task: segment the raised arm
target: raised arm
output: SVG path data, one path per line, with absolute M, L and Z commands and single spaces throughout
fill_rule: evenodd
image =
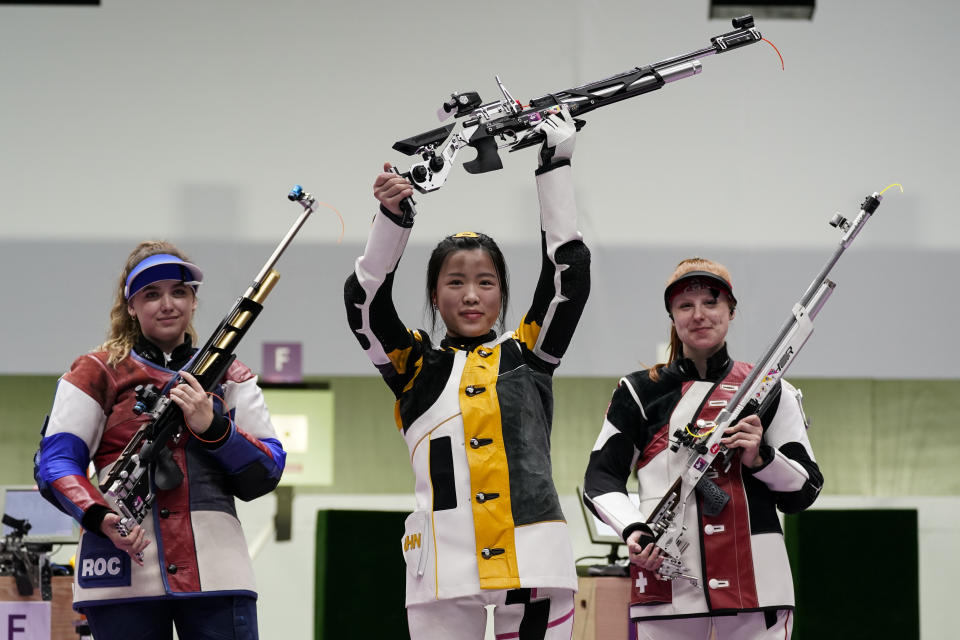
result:
M 348 323 L 359 343 L 397 397 L 415 373 L 415 366 L 422 348 L 422 339 L 419 332 L 407 330 L 397 313 L 392 300 L 392 286 L 395 272 L 411 230 L 412 222 L 403 221 L 399 206 L 401 200 L 412 195 L 412 188 L 404 178 L 390 172 L 390 164 L 385 164 L 383 173 L 378 175 L 373 187 L 374 195 L 380 202 L 380 208 L 374 219 L 363 255 L 356 260 L 354 273 L 349 276 L 345 284 L 344 293 Z
M 517 335 L 529 352 L 531 365 L 551 373 L 555 369 L 570 343 L 590 291 L 590 254 L 577 227 L 577 213 L 570 162 L 574 147 L 576 128 L 567 111 L 549 117 L 538 129 L 547 137 L 541 149 L 536 177 L 540 204 L 542 265 L 532 303 L 520 324 Z

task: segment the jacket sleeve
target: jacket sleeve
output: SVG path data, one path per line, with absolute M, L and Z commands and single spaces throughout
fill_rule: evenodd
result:
M 286 454 L 273 426 L 262 392 L 258 385 L 256 376 L 243 364 L 234 361 L 227 373 L 223 389 L 223 401 L 229 408 L 226 435 L 212 443 L 201 442 L 227 473 L 232 493 L 240 499 L 248 501 L 266 494 L 273 490 L 279 482 L 285 465 Z M 222 407 L 216 406 L 217 412 L 222 411 Z
M 112 381 L 103 364 L 92 355 L 85 355 L 75 360 L 70 371 L 58 381 L 52 408 L 43 428 L 39 448 L 35 455 L 34 475 L 39 488 L 45 497 L 92 532 L 99 534 L 99 526 L 104 514 L 110 511 L 105 499 L 87 477 L 87 471 L 92 455 L 98 448 L 106 421 L 105 406 L 112 391 Z
M 589 509 L 624 538 L 634 530 L 643 526 L 644 516 L 629 498 L 626 483 L 642 451 L 635 445 L 636 437 L 647 417 L 629 377 L 621 379 L 608 406 L 600 433 L 590 454 L 584 481 L 583 499 Z
M 349 326 L 366 354 L 398 398 L 407 384 L 415 375 L 422 363 L 423 339 L 419 332 L 408 330 L 398 316 L 392 298 L 392 286 L 395 272 L 413 225 L 402 224 L 400 218 L 381 208 L 374 220 L 364 253 L 356 260 L 354 273 L 349 276 L 344 287 L 345 306 Z
M 577 212 L 570 164 L 563 164 L 536 176 L 540 204 L 542 267 L 531 305 L 523 318 L 517 331 L 517 339 L 524 345 L 528 362 L 534 367 L 551 374 L 556 368 L 569 345 L 587 300 L 590 288 L 590 254 L 577 227 Z
M 761 448 L 761 455 L 766 463 L 756 470 L 743 469 L 766 485 L 774 493 L 778 508 L 785 513 L 796 513 L 811 506 L 823 487 L 823 477 L 817 464 L 807 434 L 807 422 L 802 409 L 801 396 L 798 390 L 784 380 L 776 412 L 764 432 Z

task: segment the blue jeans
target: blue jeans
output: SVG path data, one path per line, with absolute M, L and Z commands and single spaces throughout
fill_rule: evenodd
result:
M 225 596 L 221 597 L 193 597 L 137 602 L 130 602 L 88 607 L 83 609 L 95 640 L 172 640 L 172 631 L 175 624 L 179 640 L 258 640 L 256 602 L 254 598 L 243 596 Z

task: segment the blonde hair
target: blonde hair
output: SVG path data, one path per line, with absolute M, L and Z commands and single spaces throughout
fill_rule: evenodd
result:
M 721 277 L 728 283 L 733 283 L 728 269 L 723 264 L 701 257 L 693 257 L 681 261 L 677 266 L 666 283 L 665 289 L 669 289 L 672 284 L 684 276 L 695 271 L 705 271 Z M 683 353 L 683 345 L 677 333 L 675 326 L 671 323 L 667 362 L 657 364 L 649 370 L 649 378 L 655 382 L 659 380 L 660 373 L 663 368 L 681 358 Z M 736 301 L 731 301 L 731 312 L 736 308 Z
M 139 244 L 129 255 L 116 287 L 116 293 L 110 313 L 110 323 L 105 342 L 93 350 L 108 352 L 108 364 L 114 367 L 127 356 L 142 334 L 138 320 L 128 313 L 128 301 L 124 295 L 126 280 L 130 273 L 141 261 L 150 256 L 158 254 L 171 254 L 185 261 L 189 261 L 186 255 L 170 243 L 163 241 L 146 241 Z M 187 327 L 186 332 L 195 343 L 197 339 L 197 334 L 191 320 Z

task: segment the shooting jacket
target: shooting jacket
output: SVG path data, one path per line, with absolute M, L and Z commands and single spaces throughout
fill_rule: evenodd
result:
M 424 331 L 408 330 L 397 316 L 390 296 L 394 274 L 411 229 L 383 208 L 376 217 L 365 250 L 344 288 L 349 323 L 361 345 L 396 397 L 395 423 L 407 445 L 415 477 L 416 511 L 408 517 L 401 545 L 407 566 L 406 597 L 407 605 L 477 594 L 482 590 L 540 587 L 577 588 L 571 544 L 551 474 L 550 437 L 553 406 L 552 374 L 567 348 L 589 292 L 589 253 L 578 230 L 569 165 L 548 171 L 537 177 L 541 209 L 542 269 L 533 302 L 516 331 L 459 341 L 447 339 L 435 346 Z
M 111 506 L 85 473 L 91 461 L 102 479 L 147 417 L 134 415 L 135 387 L 152 383 L 160 389 L 193 353 L 189 343 L 176 349 L 169 364 L 153 345 L 143 342 L 114 368 L 106 364 L 107 353 L 97 352 L 80 356 L 59 382 L 36 460 L 35 474 L 41 488 L 50 490 L 62 508 L 84 525 L 76 557 L 74 604 L 76 608 L 125 600 L 207 595 L 256 595 L 253 572 L 244 536 L 235 510 L 234 497 L 249 500 L 272 491 L 280 479 L 286 456 L 277 438 L 255 376 L 237 360 L 229 369 L 218 394 L 230 409 L 224 421 L 227 435 L 216 443 L 203 443 L 185 431 L 177 442 L 168 444 L 185 480 L 173 490 L 159 491 L 150 516 L 141 523 L 150 542 L 144 551 L 142 568 L 99 532 L 99 525 Z M 215 399 L 215 415 L 223 410 Z
M 632 619 L 654 619 L 793 608 L 794 600 L 790 568 L 776 509 L 792 514 L 811 506 L 824 483 L 806 433 L 807 426 L 797 390 L 783 380 L 779 397 L 760 417 L 764 429 L 760 450 L 764 464 L 754 470 L 740 464 L 740 451 L 735 449 L 728 469 L 719 455 L 706 475 L 731 498 L 717 517 L 702 513 L 702 500 L 695 491 L 687 500 L 683 523 L 687 528 L 682 538 L 690 544 L 680 556 L 688 572 L 700 579 L 697 588 L 683 578 L 665 582 L 643 569 L 634 581 L 630 612 Z M 647 370 L 635 372 L 621 379 L 609 405 L 600 434 L 591 453 L 585 479 L 584 500 L 589 508 L 625 538 L 642 526 L 684 468 L 690 451 L 682 447 L 677 454 L 669 449 L 673 431 L 699 419 L 713 420 L 731 399 L 752 368 L 751 364 L 730 360 L 725 347 L 708 360 L 707 376 L 701 379 L 693 363 L 683 358 L 662 369 L 658 382 L 651 381 Z M 632 468 L 638 470 L 639 508 L 627 496 L 626 482 Z

